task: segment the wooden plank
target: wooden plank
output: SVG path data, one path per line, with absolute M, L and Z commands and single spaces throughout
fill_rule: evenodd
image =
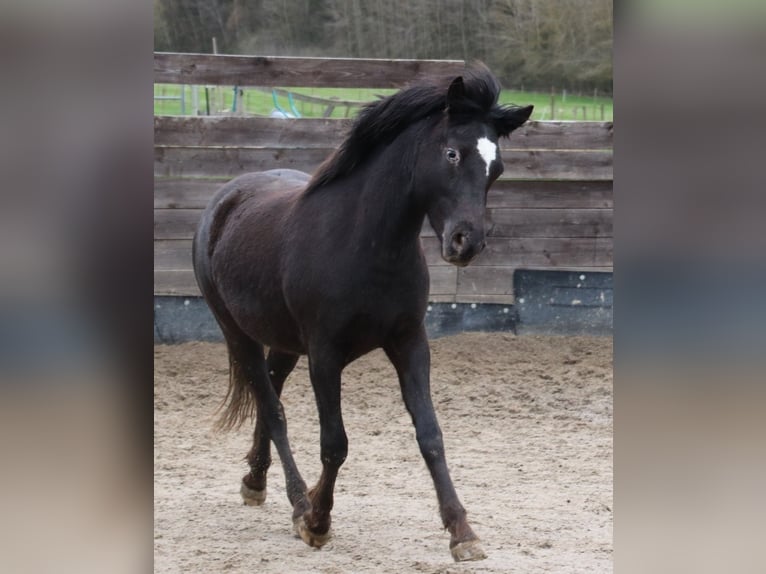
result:
M 154 209 L 201 209 L 205 207 L 218 189 L 231 178 L 228 177 L 214 179 L 198 178 L 154 178 Z
M 613 152 L 609 150 L 594 151 L 588 150 L 503 150 L 501 154 L 505 169 L 502 179 L 513 179 L 596 180 L 613 180 L 612 170 Z
M 155 147 L 155 175 L 179 177 L 225 177 L 232 178 L 245 173 L 278 168 L 295 169 L 310 173 L 314 171 L 333 150 L 324 148 L 255 148 L 233 147 Z
M 397 88 L 423 76 L 459 75 L 464 69 L 464 62 L 457 60 L 364 59 L 346 58 L 306 58 L 174 53 L 154 52 L 154 82 L 177 84 L 211 84 L 229 86 L 331 87 L 374 88 Z
M 289 119 L 279 118 L 229 116 L 154 116 L 154 145 L 204 146 L 250 146 L 273 147 L 336 147 L 342 142 L 351 124 L 351 120 L 316 118 Z
M 200 292 L 191 269 L 179 270 L 174 270 L 154 269 L 154 295 L 196 296 L 202 296 Z
M 192 270 L 192 243 L 191 239 L 185 239 L 183 240 L 154 240 L 154 266 L 155 270 Z
M 611 237 L 613 233 L 613 209 L 545 208 L 488 208 L 485 214 L 485 229 L 488 237 L 508 238 L 513 237 Z M 421 232 L 422 237 L 437 237 L 430 224 L 426 219 Z
M 593 273 L 597 272 L 604 273 L 612 273 L 614 269 L 613 265 L 575 265 L 571 266 L 565 265 L 558 265 L 554 267 L 547 265 L 524 265 L 518 267 L 518 269 L 544 271 L 563 271 L 589 273 Z
M 453 266 L 439 266 L 435 267 L 429 266 L 430 284 L 429 294 L 433 295 L 444 295 L 453 296 L 456 294 L 458 269 Z
M 209 146 L 235 145 L 273 147 L 336 147 L 344 140 L 353 120 L 314 118 L 290 119 L 240 116 L 154 116 L 154 136 L 156 145 Z M 612 149 L 612 122 L 527 122 L 527 123 L 512 133 L 510 138 L 502 138 L 499 143 L 502 150 L 529 150 L 536 149 L 583 150 Z
M 488 195 L 487 202 L 487 208 L 564 208 L 587 209 L 611 209 L 613 205 L 613 184 L 611 180 L 593 181 L 549 181 L 543 180 L 527 181 L 499 180 L 493 184 Z
M 596 267 L 611 267 L 613 260 L 613 238 L 506 238 L 488 237 L 486 249 L 471 262 L 470 267 L 485 266 L 503 266 L 548 269 L 568 268 L 573 269 Z M 441 247 L 437 237 L 422 237 L 421 241 L 429 266 L 450 265 L 441 258 Z
M 509 305 L 513 305 L 515 301 L 515 294 L 499 295 L 501 294 L 457 294 L 455 297 L 455 302 L 460 303 L 487 303 Z
M 501 149 L 559 149 L 563 150 L 586 149 L 590 150 L 603 149 L 613 149 L 613 122 L 544 121 L 529 121 L 511 133 L 510 138 L 504 138 L 499 141 Z
M 421 238 L 435 238 L 436 234 L 430 224 L 430 223 L 427 217 L 423 223 L 420 234 Z
M 451 303 L 455 302 L 455 295 L 449 295 L 429 294 L 429 303 Z
M 471 265 L 477 266 L 490 265 L 524 267 L 550 268 L 569 267 L 574 268 L 611 266 L 613 258 L 613 238 L 496 238 L 492 237 L 487 239 L 487 246 Z
M 203 210 L 201 209 L 162 209 L 154 211 L 154 239 L 191 239 L 195 232 L 199 223 Z
M 613 211 L 609 209 L 562 209 L 556 208 L 548 209 L 526 208 L 522 209 L 510 208 L 495 208 L 487 210 L 487 235 L 491 237 L 611 237 L 613 233 Z
M 441 257 L 441 245 L 438 239 L 435 235 L 429 236 L 421 234 L 421 243 L 425 256 L 426 261 L 430 268 L 434 268 L 440 266 L 452 266 L 448 263 Z
M 494 183 L 488 195 L 487 204 L 489 208 L 612 208 L 613 204 L 612 182 L 607 180 L 601 181 L 556 181 L 538 180 L 524 181 L 500 180 Z M 200 209 L 205 207 L 218 188 L 231 178 L 227 177 L 211 178 L 196 178 L 156 177 L 154 183 L 154 208 L 159 209 L 179 208 L 184 209 Z
M 470 266 L 459 269 L 458 274 L 457 295 L 463 298 L 473 298 L 479 295 L 490 295 L 507 297 L 512 300 L 513 294 L 513 276 L 514 268 L 506 266 L 484 266 L 474 267 Z
M 311 174 L 334 149 L 327 148 L 205 147 L 155 146 L 154 176 L 171 177 L 232 177 L 248 172 L 279 168 L 297 169 Z M 575 151 L 541 150 L 537 151 L 502 151 L 505 168 L 503 179 L 588 180 L 612 180 L 612 151 Z

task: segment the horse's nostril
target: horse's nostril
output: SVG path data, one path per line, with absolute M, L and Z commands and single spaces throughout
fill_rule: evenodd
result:
M 465 242 L 466 238 L 462 233 L 458 233 L 453 236 L 453 241 L 457 248 L 462 248 Z

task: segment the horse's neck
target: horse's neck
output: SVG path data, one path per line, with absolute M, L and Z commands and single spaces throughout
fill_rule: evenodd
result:
M 415 203 L 413 190 L 414 149 L 403 149 L 390 147 L 375 161 L 370 163 L 366 171 L 357 209 L 356 220 L 356 235 L 361 241 L 374 242 L 381 246 L 386 246 L 393 250 L 398 250 L 417 245 L 418 239 L 425 215 L 425 211 Z

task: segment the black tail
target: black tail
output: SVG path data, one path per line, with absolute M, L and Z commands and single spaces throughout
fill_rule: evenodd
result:
M 239 428 L 247 419 L 252 419 L 256 406 L 252 386 L 252 369 L 247 368 L 248 363 L 254 360 L 264 361 L 262 346 L 249 339 L 238 327 L 225 305 L 212 279 L 210 267 L 210 262 L 218 229 L 222 224 L 226 214 L 217 208 L 226 201 L 218 202 L 227 193 L 224 187 L 213 199 L 205 211 L 193 241 L 192 257 L 195 277 L 201 292 L 221 329 L 227 344 L 229 359 L 229 383 L 226 397 L 215 413 L 221 413 L 213 428 L 219 431 L 227 431 Z
M 255 409 L 255 399 L 245 366 L 238 358 L 228 343 L 229 365 L 229 384 L 226 396 L 216 412 L 221 414 L 213 427 L 218 431 L 228 431 L 240 428 L 246 420 L 252 420 Z

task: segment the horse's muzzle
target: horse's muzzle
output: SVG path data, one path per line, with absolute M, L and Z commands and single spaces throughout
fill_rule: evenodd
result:
M 471 260 L 483 250 L 486 245 L 484 230 L 478 230 L 469 224 L 463 223 L 456 226 L 449 234 L 445 234 L 442 239 L 442 256 L 444 260 L 451 264 L 459 266 L 465 266 L 469 264 Z

